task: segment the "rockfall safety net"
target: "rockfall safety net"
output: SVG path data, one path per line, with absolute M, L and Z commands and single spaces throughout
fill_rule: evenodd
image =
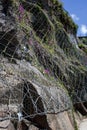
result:
M 82 102 L 87 102 L 87 57 L 85 53 L 79 49 L 78 44 L 78 40 L 72 32 L 68 32 L 73 29 L 68 27 L 68 23 L 64 28 L 62 20 L 65 20 L 61 13 L 62 9 L 60 5 L 59 12 L 55 13 L 56 6 L 53 6 L 51 2 L 43 2 L 39 3 L 39 1 L 27 1 L 29 2 L 21 1 L 12 0 L 14 1 L 6 2 L 1 1 L 0 4 L 0 109 L 6 112 L 5 117 L 3 114 L 0 120 L 8 119 L 27 119 L 31 120 L 38 115 L 42 116 L 47 114 L 58 113 L 72 108 L 74 104 Z M 67 14 L 67 18 L 71 18 L 70 17 L 64 9 L 65 14 Z

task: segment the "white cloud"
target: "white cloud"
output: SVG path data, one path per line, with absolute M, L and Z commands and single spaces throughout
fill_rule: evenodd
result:
M 75 14 L 71 14 L 72 19 L 78 21 L 79 20 L 79 16 L 78 18 Z
M 81 30 L 81 34 L 86 35 L 87 33 L 87 26 L 85 25 L 81 25 L 80 32 Z

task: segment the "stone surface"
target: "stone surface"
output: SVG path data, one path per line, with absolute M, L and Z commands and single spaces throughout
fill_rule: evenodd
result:
M 64 112 L 57 114 L 50 115 L 52 114 L 48 115 L 48 119 L 50 126 L 52 129 L 53 130 L 68 130 L 66 129 L 70 130 L 74 130 L 73 124 L 71 120 L 72 120 L 69 116 L 67 111 Z
M 9 121 L 11 120 L 8 120 L 0 122 L 0 130 L 4 130 L 2 129 L 7 130 L 15 130 L 14 125 L 13 126 L 12 122 Z
M 81 124 L 80 122 L 79 130 L 86 130 L 87 128 L 87 119 L 83 119 L 85 120 L 82 120 Z

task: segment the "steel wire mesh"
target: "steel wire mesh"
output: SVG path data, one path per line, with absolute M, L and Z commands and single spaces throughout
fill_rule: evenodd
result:
M 8 112 L 6 117 L 0 119 L 1 120 L 8 118 L 20 119 L 22 115 L 22 119 L 28 118 L 31 119 L 38 115 L 43 115 L 47 114 L 58 113 L 72 108 L 71 97 L 73 101 L 73 104 L 81 102 L 87 102 L 87 78 L 86 74 L 87 70 L 85 62 L 81 60 L 85 59 L 84 54 L 79 51 L 75 46 L 71 44 L 71 42 L 65 30 L 61 28 L 56 29 L 55 26 L 53 29 L 54 21 L 48 20 L 48 14 L 35 3 L 27 3 L 27 7 L 22 5 L 22 3 L 14 3 L 13 10 L 14 15 L 16 24 L 16 30 L 15 27 L 10 32 L 9 29 L 5 32 L 6 31 L 1 31 L 0 36 L 0 61 L 1 59 L 0 68 L 0 99 L 1 97 L 0 105 L 2 110 L 3 106 L 6 112 Z M 41 72 L 35 69 L 33 61 L 36 61 L 36 65 L 38 64 L 37 68 L 39 69 L 42 65 Z M 51 50 L 54 51 L 47 50 L 47 46 L 52 46 L 56 50 Z M 77 65 L 71 64 L 72 60 L 76 61 Z M 81 65 L 83 67 L 80 73 L 78 67 Z M 23 34 L 26 38 L 27 35 L 27 41 L 23 41 Z M 31 60 L 27 58 L 31 55 Z M 56 44 L 55 46 L 55 36 L 56 38 Z M 43 80 L 43 84 L 39 83 Z M 70 93 L 66 92 L 66 88 Z M 51 81 L 47 81 L 46 76 L 49 80 Z M 64 88 L 59 87 L 61 86 L 65 86 Z M 38 76 L 35 77 L 36 72 Z M 58 54 L 58 48 L 60 52 Z M 57 58 L 54 56 L 57 55 Z M 58 82 L 59 84 L 54 83 Z M 19 114 L 17 117 L 17 113 Z M 19 28 L 21 31 L 20 33 Z M 60 63 L 63 62 L 63 66 L 62 63 Z M 55 29 L 55 34 L 54 32 Z

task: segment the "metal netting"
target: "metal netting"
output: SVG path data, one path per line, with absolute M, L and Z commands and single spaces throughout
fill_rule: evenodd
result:
M 11 12 L 3 12 L 3 7 L 2 3 L 0 3 L 2 7 L 0 11 L 0 19 L 1 24 L 0 31 L 0 109 L 6 111 L 6 116 L 1 117 L 0 120 L 8 118 L 17 119 L 27 119 L 32 120 L 35 116 L 55 113 L 58 113 L 72 108 L 72 103 L 86 102 L 87 100 L 87 57 L 78 47 L 76 39 L 71 35 L 68 35 L 63 27 L 58 20 L 54 14 L 52 17 L 49 11 L 42 8 L 36 3 L 28 2 L 20 2 L 14 1 L 12 7 L 8 7 Z

